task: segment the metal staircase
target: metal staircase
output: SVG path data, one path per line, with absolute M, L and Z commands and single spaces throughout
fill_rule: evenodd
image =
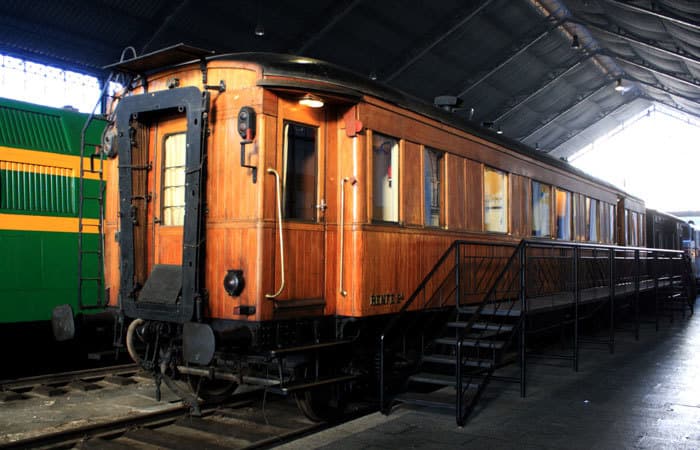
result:
M 509 353 L 522 321 L 521 307 L 518 300 L 520 296 L 520 256 L 523 243 L 516 245 L 456 241 L 448 250 L 418 289 L 406 302 L 405 308 L 430 291 L 430 279 L 443 274 L 446 278 L 424 304 L 429 309 L 448 307 L 452 310 L 441 332 L 424 347 L 420 362 L 414 373 L 409 376 L 401 393 L 391 398 L 391 402 L 407 403 L 433 407 L 455 409 L 457 422 L 461 427 L 491 379 L 496 369 L 511 359 L 513 352 Z M 426 392 L 442 387 L 452 387 L 456 394 L 440 397 Z M 388 336 L 395 324 L 390 323 L 382 337 Z M 446 272 L 447 261 L 454 261 L 454 267 Z M 380 389 L 381 402 L 385 405 L 383 396 L 385 388 Z M 383 345 L 379 352 L 383 355 L 386 350 Z M 382 363 L 382 379 L 386 369 Z
M 656 292 L 658 287 L 686 289 L 690 265 L 682 252 L 539 240 L 522 240 L 518 245 L 463 241 L 455 241 L 443 255 L 386 327 L 380 338 L 379 359 L 379 394 L 382 411 L 387 415 L 395 403 L 454 409 L 458 426 L 463 426 L 490 381 L 494 379 L 520 382 L 521 396 L 525 396 L 528 317 L 540 313 L 552 313 L 558 317 L 557 323 L 572 326 L 572 352 L 566 355 L 551 355 L 552 359 L 571 359 L 573 369 L 578 371 L 579 321 L 599 313 L 603 306 L 609 306 L 610 350 L 614 350 L 615 298 L 633 298 L 626 303 L 634 308 L 637 333 L 640 292 Z M 419 363 L 402 369 L 392 361 L 405 345 L 407 330 L 421 338 Z M 496 377 L 494 372 L 503 365 L 518 361 L 520 368 L 518 377 Z M 443 317 L 445 322 L 434 332 L 426 325 L 435 321 L 435 317 Z M 412 317 L 409 327 L 405 322 L 408 316 Z M 440 316 L 435 311 L 449 311 Z

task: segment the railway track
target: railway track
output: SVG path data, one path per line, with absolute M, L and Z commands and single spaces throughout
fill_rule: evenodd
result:
M 52 397 L 65 394 L 71 391 L 87 391 L 99 389 L 105 384 L 121 386 L 134 383 L 140 369 L 134 364 L 124 364 L 119 365 L 65 372 L 0 381 L 0 402 L 25 399 L 33 396 Z
M 146 412 L 112 420 L 40 435 L 0 445 L 0 449 L 50 448 L 109 449 L 153 448 L 178 450 L 183 449 L 214 449 L 269 448 L 321 430 L 337 423 L 314 423 L 304 417 L 292 401 L 281 397 L 265 398 L 261 391 L 253 391 L 234 396 L 226 403 L 201 407 L 201 416 L 195 417 L 190 414 L 189 408 L 179 403 L 156 412 Z M 350 420 L 373 411 L 369 406 L 359 406 L 342 420 Z

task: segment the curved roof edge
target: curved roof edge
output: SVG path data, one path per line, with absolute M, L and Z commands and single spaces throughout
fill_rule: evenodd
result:
M 450 112 L 441 109 L 425 101 L 380 82 L 371 80 L 346 68 L 314 58 L 286 54 L 259 52 L 248 52 L 213 55 L 200 49 L 195 49 L 183 44 L 179 44 L 134 59 L 107 66 L 109 68 L 134 73 L 137 66 L 140 73 L 150 73 L 168 67 L 177 67 L 203 61 L 232 60 L 255 63 L 261 66 L 265 75 L 273 75 L 300 78 L 342 86 L 410 110 L 426 117 L 469 133 L 475 136 L 558 168 L 621 193 L 630 198 L 639 201 L 643 200 L 606 181 L 597 178 L 573 166 L 567 162 L 538 151 L 519 141 L 499 134 Z
M 337 84 L 341 86 L 379 99 L 407 109 L 444 124 L 465 131 L 478 137 L 516 152 L 559 168 L 622 193 L 632 199 L 643 201 L 642 199 L 630 194 L 613 184 L 593 176 L 573 166 L 567 162 L 538 151 L 519 141 L 499 134 L 450 112 L 441 109 L 423 100 L 379 82 L 371 80 L 348 69 L 316 59 L 285 54 L 254 52 L 215 55 L 207 58 L 207 60 L 236 60 L 260 64 L 265 75 L 270 75 L 301 78 L 327 83 Z

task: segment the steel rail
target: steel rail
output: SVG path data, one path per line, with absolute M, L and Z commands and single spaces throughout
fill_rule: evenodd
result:
M 66 383 L 74 380 L 103 377 L 103 376 L 124 374 L 139 371 L 137 364 L 131 364 L 126 364 L 96 368 L 74 371 L 49 374 L 22 378 L 4 380 L 0 380 L 0 392 L 30 388 L 34 386 Z

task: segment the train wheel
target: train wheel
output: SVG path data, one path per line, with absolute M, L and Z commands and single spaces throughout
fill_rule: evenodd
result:
M 197 396 L 206 401 L 220 401 L 225 399 L 231 395 L 238 387 L 238 383 L 232 381 L 222 380 L 213 380 L 206 378 L 195 376 L 188 376 L 188 382 L 191 389 Z
M 335 385 L 331 386 L 324 386 L 294 394 L 297 405 L 302 413 L 309 419 L 315 422 L 332 421 L 339 419 L 343 414 L 347 402 L 341 385 Z

